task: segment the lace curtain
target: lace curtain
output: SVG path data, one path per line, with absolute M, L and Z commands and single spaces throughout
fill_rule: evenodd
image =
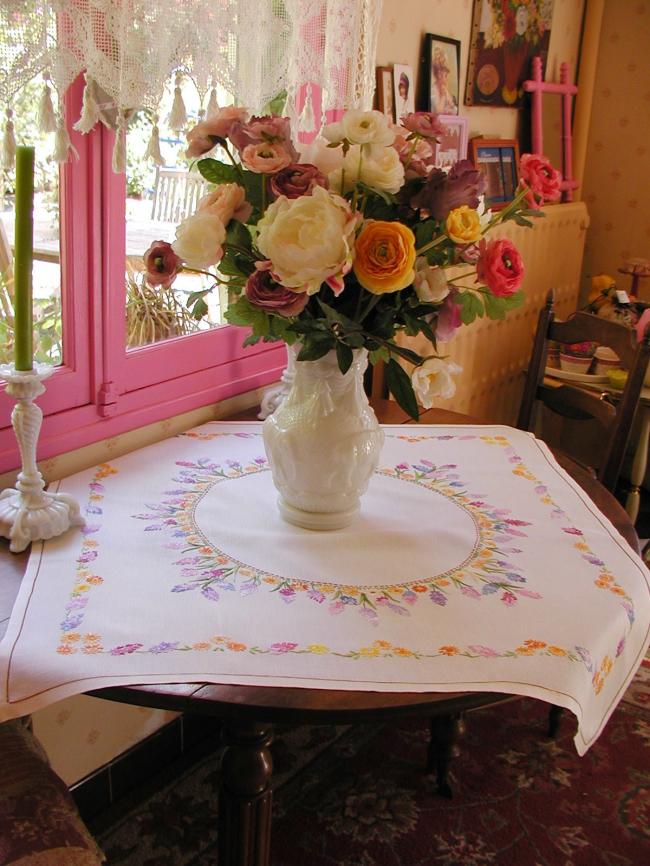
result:
M 196 89 L 201 106 L 199 119 L 217 108 L 217 86 L 255 113 L 264 112 L 271 100 L 287 95 L 284 111 L 305 132 L 315 132 L 322 124 L 327 110 L 370 106 L 374 89 L 374 59 L 382 0 L 0 0 L 0 105 L 6 113 L 3 138 L 3 166 L 11 167 L 15 150 L 15 130 L 21 119 L 13 116 L 12 103 L 18 91 L 39 74 L 44 77 L 39 119 L 42 132 L 55 132 L 55 158 L 64 162 L 72 151 L 63 116 L 63 94 L 80 72 L 87 77 L 81 118 L 73 118 L 75 129 L 87 133 L 99 120 L 122 133 L 134 109 L 149 108 L 152 119 L 152 136 L 148 154 L 158 162 L 157 114 L 165 87 L 171 79 L 176 85 L 169 125 L 181 133 L 188 123 L 180 85 L 189 78 Z M 114 168 L 123 170 L 123 135 L 117 135 Z

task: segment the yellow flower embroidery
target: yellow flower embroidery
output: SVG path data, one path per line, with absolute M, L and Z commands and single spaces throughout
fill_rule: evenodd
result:
M 306 649 L 309 653 L 318 654 L 325 654 L 329 653 L 329 649 L 327 646 L 320 644 L 309 644 Z

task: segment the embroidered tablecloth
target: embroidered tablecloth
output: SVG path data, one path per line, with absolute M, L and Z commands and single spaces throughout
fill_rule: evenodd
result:
M 557 464 L 547 447 L 529 434 L 503 426 L 387 426 L 385 446 L 356 522 L 342 531 L 319 533 L 287 525 L 279 516 L 259 424 L 214 422 L 66 479 L 57 487 L 79 500 L 87 525 L 34 548 L 0 653 L 0 720 L 33 711 L 63 697 L 110 685 L 165 682 L 208 682 L 386 691 L 496 691 L 537 697 L 571 709 L 579 719 L 576 747 L 582 754 L 598 735 L 647 651 L 650 615 L 650 587 L 645 566 L 583 492 Z

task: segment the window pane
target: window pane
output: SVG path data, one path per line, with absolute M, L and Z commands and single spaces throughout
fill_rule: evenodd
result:
M 34 358 L 38 361 L 60 366 L 63 360 L 59 210 L 59 167 L 52 157 L 53 136 L 40 133 L 38 129 L 38 108 L 43 86 L 42 81 L 34 80 L 17 95 L 14 105 L 17 144 L 33 144 L 36 151 L 35 167 L 33 297 L 34 331 Z M 0 363 L 11 363 L 13 359 L 13 256 L 15 189 L 15 171 L 3 169 L 0 199 Z
M 144 279 L 142 256 L 154 240 L 173 241 L 177 224 L 195 211 L 198 200 L 208 191 L 207 185 L 196 170 L 190 172 L 185 153 L 186 143 L 184 135 L 170 129 L 167 122 L 172 108 L 173 89 L 170 85 L 165 94 L 159 111 L 160 151 L 165 165 L 157 166 L 146 155 L 152 128 L 153 113 L 144 110 L 136 112 L 130 121 L 127 134 L 126 205 L 126 340 L 129 349 L 167 339 L 194 333 L 224 324 L 223 314 L 227 303 L 226 292 L 215 287 L 204 296 L 209 312 L 199 323 L 188 313 L 187 300 L 191 294 L 212 289 L 213 280 L 201 274 L 181 273 L 169 289 L 148 286 Z M 198 122 L 199 96 L 193 84 L 186 80 L 182 90 L 188 117 L 187 129 Z

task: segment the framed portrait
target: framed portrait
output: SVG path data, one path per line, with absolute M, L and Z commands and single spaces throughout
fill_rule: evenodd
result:
M 500 210 L 513 199 L 519 180 L 518 176 L 519 148 L 516 140 L 502 139 L 490 139 L 479 137 L 471 139 L 469 157 L 475 166 L 485 174 L 486 180 L 485 205 L 493 210 Z
M 441 115 L 458 115 L 459 89 L 460 41 L 428 33 L 425 34 L 422 58 L 422 109 Z
M 402 115 L 415 111 L 415 77 L 411 65 L 393 64 L 394 93 L 395 118 L 398 123 Z
M 537 54 L 541 57 L 543 74 L 548 53 L 552 18 L 553 0 L 527 0 L 526 4 L 518 0 L 473 0 L 472 24 L 465 95 L 465 105 L 486 105 L 498 107 L 522 107 L 524 98 L 523 81 L 530 76 L 531 58 Z
M 388 66 L 376 67 L 375 107 L 392 121 L 395 122 L 394 99 L 393 69 Z
M 459 160 L 467 158 L 468 138 L 468 118 L 455 115 L 439 115 L 438 119 L 444 127 L 444 133 L 439 138 L 434 150 L 436 167 L 442 168 L 449 167 Z

